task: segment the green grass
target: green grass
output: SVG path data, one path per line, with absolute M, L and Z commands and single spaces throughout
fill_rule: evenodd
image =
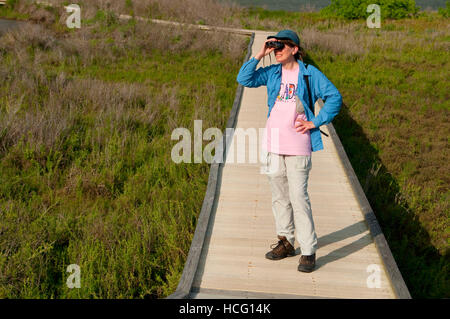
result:
M 0 17 L 6 19 L 25 20 L 26 20 L 30 17 L 29 16 L 28 14 L 21 13 L 14 10 L 9 6 L 5 5 L 6 6 L 0 6 Z

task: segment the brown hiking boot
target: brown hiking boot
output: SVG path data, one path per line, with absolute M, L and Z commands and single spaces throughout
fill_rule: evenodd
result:
M 272 250 L 267 253 L 266 253 L 265 257 L 268 259 L 273 260 L 279 260 L 289 256 L 294 256 L 295 254 L 295 250 L 293 246 L 288 242 L 285 236 L 278 236 L 279 242 L 276 244 L 271 245 Z
M 298 267 L 298 271 L 305 272 L 307 272 L 308 273 L 313 271 L 315 267 L 315 252 L 314 254 L 307 256 L 302 255 L 300 258 Z

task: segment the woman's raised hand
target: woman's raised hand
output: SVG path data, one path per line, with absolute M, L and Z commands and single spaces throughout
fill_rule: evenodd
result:
M 274 39 L 270 38 L 272 39 L 267 39 L 264 43 L 262 48 L 261 49 L 255 56 L 256 59 L 259 60 L 263 57 L 269 54 L 273 51 L 275 50 L 275 48 L 267 46 L 267 42 L 274 41 L 276 41 L 276 39 Z

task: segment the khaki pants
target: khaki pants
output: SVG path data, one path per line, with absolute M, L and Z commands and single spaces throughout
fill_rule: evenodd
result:
M 266 173 L 269 179 L 272 193 L 272 209 L 274 216 L 277 235 L 286 237 L 289 242 L 294 246 L 295 237 L 300 245 L 302 255 L 310 255 L 314 254 L 317 248 L 317 239 L 312 216 L 311 206 L 307 190 L 309 173 L 312 167 L 311 156 L 295 155 L 280 155 L 273 153 L 268 153 L 267 160 L 267 169 Z

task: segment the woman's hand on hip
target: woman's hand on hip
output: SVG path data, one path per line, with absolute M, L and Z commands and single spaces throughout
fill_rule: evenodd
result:
M 295 127 L 297 132 L 305 133 L 309 130 L 315 128 L 315 126 L 312 121 L 305 121 L 300 118 L 296 118 L 298 119 L 295 122 Z

